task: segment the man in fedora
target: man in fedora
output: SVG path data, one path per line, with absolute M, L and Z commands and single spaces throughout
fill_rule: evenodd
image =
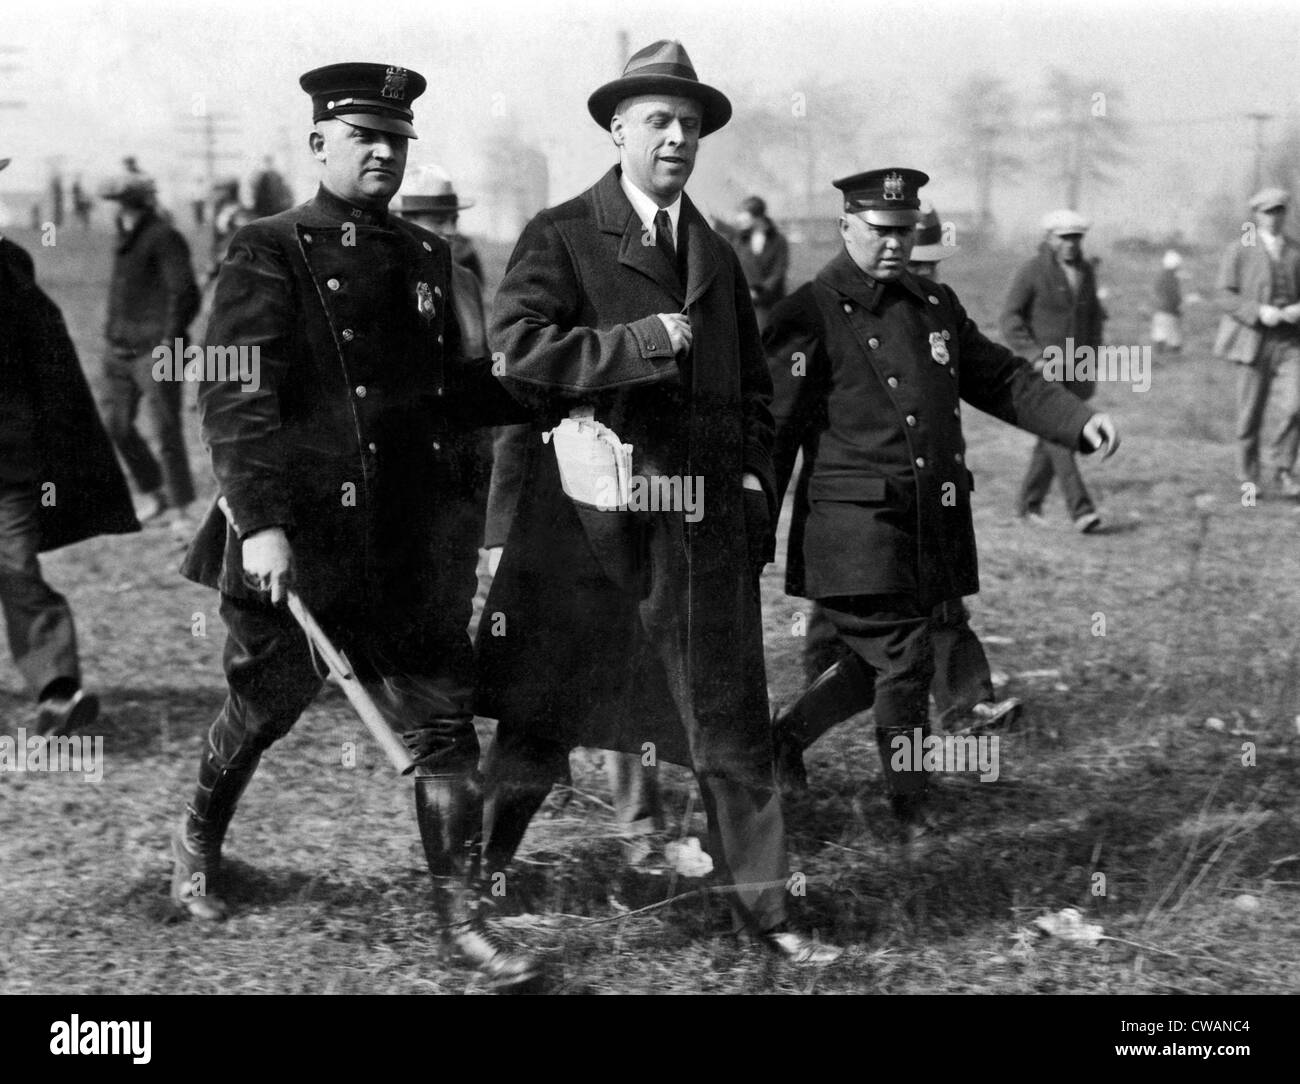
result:
M 517 984 L 534 976 L 534 961 L 499 939 L 482 910 L 478 886 L 481 798 L 477 775 L 478 745 L 471 706 L 472 647 L 466 630 L 482 516 L 466 464 L 474 460 L 478 426 L 524 416 L 492 377 L 486 357 L 466 358 L 455 314 L 450 249 L 439 237 L 387 213 L 404 175 L 415 101 L 426 87 L 424 77 L 403 67 L 347 62 L 313 70 L 299 80 L 314 106 L 310 148 L 321 169 L 321 184 L 313 200 L 245 226 L 233 239 L 218 279 L 207 343 L 253 352 L 254 373 L 211 374 L 200 386 L 200 412 L 220 495 L 186 557 L 185 575 L 218 591 L 228 635 L 223 659 L 228 696 L 204 743 L 196 788 L 174 837 L 173 900 L 197 920 L 218 921 L 228 913 L 227 888 L 219 881 L 222 838 L 264 752 L 289 731 L 320 691 L 322 679 L 306 637 L 283 603 L 294 589 L 353 668 L 411 754 L 417 820 L 444 934 L 453 948 L 496 982 Z
M 930 633 L 933 645 L 934 675 L 931 687 L 940 724 L 946 730 L 986 730 L 1013 725 L 1021 712 L 1022 702 L 1014 697 L 996 701 L 991 671 L 981 642 L 970 625 L 970 613 L 960 597 L 942 600 L 932 611 Z M 943 225 L 932 203 L 922 201 L 907 269 L 915 277 L 937 283 L 940 276 L 940 262 L 959 252 L 957 245 L 946 240 Z M 806 684 L 811 685 L 841 659 L 853 654 L 850 647 L 839 638 L 835 626 L 819 603 L 814 602 L 806 633 L 804 660 Z M 785 739 L 784 727 L 778 726 L 776 767 L 778 779 L 787 795 L 806 790 L 807 780 L 802 755 L 804 743 Z M 815 434 L 810 433 L 804 442 L 805 462 L 815 461 Z
M 1287 498 L 1300 497 L 1300 481 L 1293 476 L 1300 443 L 1300 246 L 1284 232 L 1290 197 L 1284 189 L 1268 186 L 1250 199 L 1254 228 L 1226 247 L 1220 267 L 1217 288 L 1222 317 L 1214 349 L 1214 355 L 1237 363 L 1237 481 L 1254 485 L 1260 483 L 1260 433 L 1272 387 L 1280 388 L 1280 416 L 1270 448 L 1270 466 L 1278 491 Z
M 839 953 L 788 928 L 786 917 L 787 860 L 782 813 L 772 774 L 757 576 L 771 554 L 776 495 L 771 458 L 770 386 L 747 285 L 732 248 L 710 228 L 684 192 L 702 139 L 723 126 L 732 114 L 727 97 L 699 80 L 680 42 L 658 41 L 632 55 L 622 76 L 591 94 L 588 111 L 617 147 L 619 162 L 584 194 L 534 217 L 520 238 L 496 298 L 488 332 L 507 388 L 536 412 L 519 502 L 487 608 L 500 622 L 480 625 L 481 712 L 500 721 L 490 766 L 485 860 L 490 870 L 504 870 L 575 745 L 614 749 L 693 767 L 708 817 L 714 867 L 732 886 L 730 897 L 739 922 L 776 952 L 798 963 L 826 963 Z M 586 509 L 563 492 L 556 455 L 540 435 L 573 414 L 593 416 L 632 449 L 631 474 L 660 491 L 703 495 L 693 513 L 679 500 L 627 512 Z
M 1090 224 L 1086 218 L 1073 210 L 1061 209 L 1047 213 L 1041 222 L 1044 238 L 1036 255 L 1019 269 L 1008 293 L 1001 319 L 1002 336 L 1010 348 L 1037 362 L 1051 346 L 1066 352 L 1071 343 L 1076 350 L 1086 347 L 1095 352 L 1101 344 L 1105 313 L 1098 295 L 1093 264 L 1083 257 L 1082 242 Z M 1078 468 L 1073 448 L 1042 438 L 1036 444 L 1018 496 L 1017 514 L 1031 524 L 1043 525 L 1042 507 L 1054 477 L 1059 481 L 1066 503 L 1066 509 L 1078 531 L 1087 535 L 1101 528 L 1102 521 Z M 1062 381 L 1066 389 L 1085 402 L 1095 393 L 1095 383 L 1090 379 Z
M 44 580 L 37 555 L 98 535 L 139 531 L 128 489 L 102 425 L 60 309 L 36 283 L 32 259 L 23 248 L 0 235 L 0 445 L 0 602 L 12 657 L 37 706 L 36 729 L 40 734 L 58 734 L 90 726 L 98 716 L 98 697 L 83 688 L 73 615 L 66 599 Z
M 935 673 L 934 611 L 941 603 L 977 593 L 979 585 L 960 403 L 964 402 L 1048 439 L 1087 450 L 1118 445 L 1114 425 L 1062 389 L 1040 379 L 1024 361 L 982 335 L 949 287 L 908 272 L 925 173 L 909 168 L 869 170 L 834 182 L 844 199 L 839 225 L 844 247 L 815 277 L 776 306 L 764 339 L 774 380 L 775 463 L 782 493 L 800 447 L 806 452 L 789 537 L 786 592 L 819 601 L 851 654 L 831 668 L 774 721 L 778 750 L 795 757 L 831 726 L 873 706 L 877 741 L 892 810 L 909 837 L 923 826 L 929 781 L 916 744 L 929 734 L 928 697 Z

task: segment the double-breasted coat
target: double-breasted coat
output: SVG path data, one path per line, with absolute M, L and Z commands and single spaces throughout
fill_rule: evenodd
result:
M 0 481 L 45 486 L 39 506 L 40 551 L 48 551 L 98 535 L 139 531 L 128 488 L 100 419 L 60 309 L 35 282 L 32 259 L 20 246 L 0 237 L 0 381 L 4 388 L 0 405 Z
M 843 250 L 814 279 L 776 306 L 764 338 L 774 383 L 775 463 L 780 492 L 784 492 L 801 445 L 806 457 L 796 492 L 787 563 L 787 593 L 815 599 L 856 595 L 906 594 L 927 611 L 941 601 L 977 593 L 979 584 L 971 508 L 972 477 L 966 465 L 961 420 L 962 401 L 1049 440 L 1075 447 L 1091 412 L 1078 398 L 1043 380 L 1025 361 L 983 336 L 949 286 L 908 275 L 886 284 L 867 277 Z
M 219 276 L 207 348 L 241 351 L 256 375 L 211 373 L 199 386 L 203 433 L 227 512 L 213 505 L 182 567 L 188 577 L 241 599 L 254 595 L 243 581 L 241 540 L 262 527 L 285 528 L 294 554 L 297 590 L 318 615 L 362 610 L 394 623 L 427 624 L 431 613 L 450 636 L 468 622 L 483 509 L 475 468 L 477 427 L 526 417 L 491 374 L 489 358 L 464 358 L 453 306 L 451 252 L 443 239 L 395 216 L 358 209 L 322 188 L 313 201 L 245 226 L 234 238 Z
M 775 506 L 769 380 L 745 279 L 730 248 L 684 195 L 676 245 L 687 253 L 685 284 L 661 249 L 649 242 L 614 168 L 581 196 L 536 216 L 520 238 L 496 298 L 488 333 L 504 386 L 537 412 L 524 457 L 518 505 L 479 631 L 481 711 L 551 741 L 640 752 L 653 742 L 657 758 L 754 781 L 770 783 L 770 743 L 758 600 L 741 478 L 750 471 L 761 480 L 769 517 Z M 562 492 L 554 451 L 540 436 L 581 404 L 632 446 L 634 475 L 693 478 L 702 503 L 692 523 L 680 509 L 626 513 L 580 509 Z M 630 517 L 630 564 L 645 574 L 625 579 L 611 574 L 601 516 Z M 689 358 L 677 360 L 658 312 L 686 312 L 694 335 Z M 676 644 L 686 674 L 669 675 L 654 642 Z

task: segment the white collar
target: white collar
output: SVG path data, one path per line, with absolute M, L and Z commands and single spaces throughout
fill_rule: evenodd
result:
M 620 184 L 647 232 L 653 232 L 656 215 L 661 208 L 645 193 L 629 180 L 625 172 L 620 170 Z M 671 205 L 661 209 L 667 211 L 672 231 L 672 238 L 675 248 L 678 234 L 678 226 L 682 204 L 681 193 Z

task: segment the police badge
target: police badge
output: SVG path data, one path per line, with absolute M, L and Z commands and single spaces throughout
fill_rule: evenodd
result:
M 405 97 L 408 75 L 406 69 L 398 67 L 387 67 L 384 84 L 380 93 L 382 98 L 399 101 L 403 101 Z
M 904 199 L 904 180 L 899 172 L 892 172 L 885 177 L 883 184 L 883 196 L 884 200 L 896 201 Z
M 417 285 L 417 309 L 420 315 L 427 321 L 432 321 L 436 313 L 432 291 L 427 283 L 420 281 Z
M 929 338 L 932 359 L 939 364 L 948 364 L 951 358 L 944 340 L 944 332 L 931 332 Z

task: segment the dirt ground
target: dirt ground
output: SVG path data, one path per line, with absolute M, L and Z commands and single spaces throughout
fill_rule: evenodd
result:
M 1029 705 L 1025 727 L 1001 738 L 999 779 L 950 774 L 937 781 L 937 829 L 912 846 L 901 845 L 887 815 L 873 740 L 861 720 L 829 733 L 808 755 L 812 794 L 787 809 L 792 868 L 807 879 L 800 920 L 850 951 L 815 977 L 783 966 L 727 935 L 725 902 L 694 879 L 631 875 L 622 869 L 598 753 L 575 753 L 573 792 L 554 795 L 520 853 L 512 931 L 549 957 L 556 992 L 1296 992 L 1300 987 L 1300 928 L 1294 918 L 1300 881 L 1300 705 L 1296 632 L 1300 606 L 1300 510 L 1267 493 L 1245 504 L 1232 473 L 1233 372 L 1207 352 L 1216 317 L 1207 301 L 1188 304 L 1188 349 L 1178 360 L 1157 359 L 1149 392 L 1103 384 L 1097 400 L 1120 421 L 1124 446 L 1112 461 L 1084 466 L 1109 526 L 1094 537 L 1073 533 L 1055 493 L 1042 529 L 1015 520 L 1012 503 L 1033 439 L 973 411 L 965 413 L 984 589 L 970 604 L 994 668 Z M 43 567 L 75 609 L 88 684 L 103 695 L 106 768 L 98 785 L 71 774 L 0 774 L 0 993 L 251 993 L 480 991 L 476 977 L 441 960 L 407 782 L 397 780 L 340 695 L 327 693 L 265 759 L 237 814 L 228 844 L 236 915 L 217 929 L 174 920 L 167 903 L 168 835 L 192 786 L 201 737 L 223 699 L 219 662 L 223 634 L 214 595 L 176 574 L 181 551 L 164 528 L 137 536 L 94 540 L 48 556 Z M 27 231 L 10 234 L 35 256 L 40 281 L 62 306 L 92 382 L 98 373 L 110 239 L 66 230 L 51 248 Z M 802 601 L 783 596 L 780 559 L 764 579 L 769 681 L 774 702 L 799 692 Z M 1158 262 L 1104 252 L 1111 344 L 1145 343 L 1148 296 Z M 981 327 L 996 336 L 996 311 L 1022 252 L 955 256 L 943 270 Z M 704 833 L 688 772 L 665 770 L 672 833 Z M 20 680 L 7 656 L 0 664 L 0 731 L 11 734 L 31 720 Z M 1034 920 L 1073 907 L 1104 933 L 1093 945 L 1038 933 Z M 1189 289 L 1210 295 L 1213 258 L 1191 259 Z M 191 411 L 187 432 L 207 497 L 213 489 Z M 803 281 L 828 254 L 799 249 L 792 283 Z M 499 276 L 508 249 L 484 247 L 490 277 Z M 354 767 L 341 753 L 350 741 L 360 748 Z

